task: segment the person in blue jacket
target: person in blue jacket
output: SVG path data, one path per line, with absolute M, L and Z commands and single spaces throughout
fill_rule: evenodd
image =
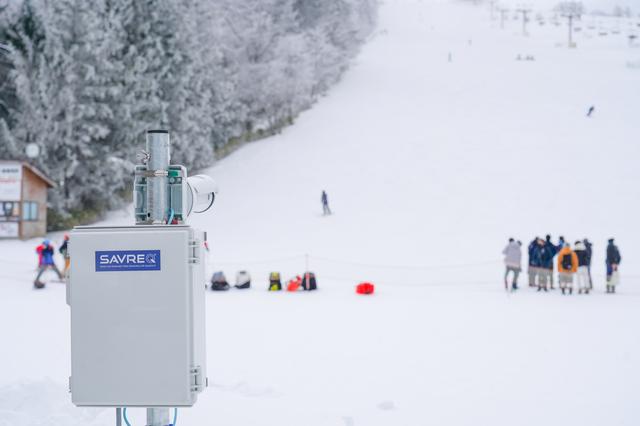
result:
M 543 290 L 547 291 L 547 281 L 549 284 L 549 288 L 554 290 L 553 274 L 554 264 L 553 260 L 560 248 L 551 242 L 551 236 L 547 235 L 545 241 L 541 241 L 540 262 L 541 263 L 540 270 L 540 277 L 543 281 L 543 285 L 538 287 L 538 291 Z
M 533 241 L 529 244 L 528 249 L 529 262 L 528 265 L 528 278 L 529 286 L 533 287 L 537 286 L 536 279 L 539 273 L 540 266 L 540 248 L 538 242 L 540 239 L 539 237 L 535 237 Z
M 33 285 L 37 288 L 44 288 L 44 283 L 40 279 L 44 272 L 48 269 L 53 269 L 57 275 L 60 280 L 62 280 L 62 275 L 57 267 L 53 258 L 54 254 L 54 249 L 49 240 L 44 240 L 42 244 L 36 248 L 39 258 L 38 273 Z

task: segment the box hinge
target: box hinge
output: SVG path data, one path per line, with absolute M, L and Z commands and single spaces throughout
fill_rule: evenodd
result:
M 188 263 L 191 264 L 198 264 L 200 263 L 200 259 L 199 255 L 200 251 L 200 241 L 196 239 L 192 240 L 190 240 L 188 246 L 189 252 Z
M 191 392 L 202 392 L 206 386 L 205 379 L 202 375 L 202 370 L 200 366 L 196 366 L 190 370 L 191 376 Z

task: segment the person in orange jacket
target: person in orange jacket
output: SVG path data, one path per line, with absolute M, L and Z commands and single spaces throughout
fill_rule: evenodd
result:
M 571 248 L 570 244 L 565 243 L 558 254 L 559 284 L 563 294 L 566 294 L 567 289 L 569 294 L 573 294 L 573 278 L 578 269 L 579 264 L 577 255 Z

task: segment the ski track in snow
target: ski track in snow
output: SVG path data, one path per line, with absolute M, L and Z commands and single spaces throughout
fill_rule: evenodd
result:
M 555 45 L 566 40 L 565 28 L 530 24 L 530 38 L 521 37 L 519 22 L 510 21 L 503 32 L 488 21 L 488 10 L 443 1 L 387 0 L 381 7 L 380 27 L 341 83 L 279 136 L 245 146 L 207 171 L 222 187 L 212 213 L 196 217 L 191 224 L 207 230 L 212 248 L 208 270 L 224 269 L 230 281 L 238 268 L 251 271 L 254 289 L 207 295 L 208 373 L 212 385 L 193 408 L 180 410 L 179 424 L 348 426 L 403 425 L 638 425 L 638 415 L 640 283 L 637 213 L 640 205 L 639 143 L 640 72 L 625 65 L 640 58 L 640 49 L 628 48 L 626 38 L 576 36 L 579 48 L 571 51 Z M 0 324 L 4 344 L 0 356 L 0 426 L 113 425 L 113 410 L 74 408 L 66 389 L 69 372 L 69 315 L 64 286 L 51 282 L 43 292 L 30 288 L 35 272 L 35 242 L 0 242 Z M 588 236 L 595 244 L 593 274 L 597 292 L 588 296 L 561 297 L 557 292 L 542 295 L 525 288 L 513 295 L 502 290 L 501 250 L 510 236 L 521 239 L 525 247 L 535 235 L 564 235 L 569 242 Z M 306 253 L 321 290 L 312 294 L 266 293 L 268 272 L 278 269 L 285 279 L 304 270 Z M 614 235 L 623 255 L 619 295 L 603 295 L 605 242 Z M 376 283 L 376 293 L 369 297 L 355 296 L 354 285 L 362 279 Z M 127 225 L 134 221 L 130 211 L 114 212 L 104 224 Z M 326 189 L 334 216 L 321 218 L 320 190 Z M 134 426 L 144 424 L 144 409 L 130 410 Z M 533 55 L 536 61 L 514 61 L 517 55 Z M 584 117 L 590 104 L 597 107 L 593 119 Z

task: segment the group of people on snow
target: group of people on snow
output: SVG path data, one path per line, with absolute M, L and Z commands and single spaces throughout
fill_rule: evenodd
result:
M 550 234 L 544 239 L 536 237 L 532 240 L 527 249 L 529 262 L 527 272 L 529 286 L 545 292 L 554 288 L 554 262 L 557 266 L 558 274 L 558 286 L 564 294 L 573 294 L 575 282 L 579 294 L 589 294 L 593 289 L 593 280 L 591 274 L 591 266 L 593 250 L 591 242 L 587 239 L 580 241 L 575 241 L 573 247 L 561 236 L 557 245 L 553 243 Z M 517 280 L 522 270 L 522 243 L 511 238 L 503 251 L 506 268 L 504 279 L 505 288 L 509 290 L 509 276 L 512 275 L 511 284 L 511 290 L 518 290 Z M 620 252 L 612 237 L 608 242 L 606 253 L 606 293 L 615 293 L 615 288 L 619 281 L 618 268 L 621 261 Z
M 70 260 L 68 246 L 69 236 L 65 234 L 63 241 L 58 250 L 64 259 L 64 268 L 62 272 L 59 269 L 56 264 L 54 259 L 55 249 L 50 240 L 44 240 L 41 244 L 36 247 L 36 252 L 38 256 L 38 270 L 37 275 L 34 281 L 34 287 L 39 289 L 44 288 L 45 284 L 41 279 L 43 274 L 48 270 L 53 270 L 56 274 L 59 280 L 63 280 L 67 276 L 70 266 Z

